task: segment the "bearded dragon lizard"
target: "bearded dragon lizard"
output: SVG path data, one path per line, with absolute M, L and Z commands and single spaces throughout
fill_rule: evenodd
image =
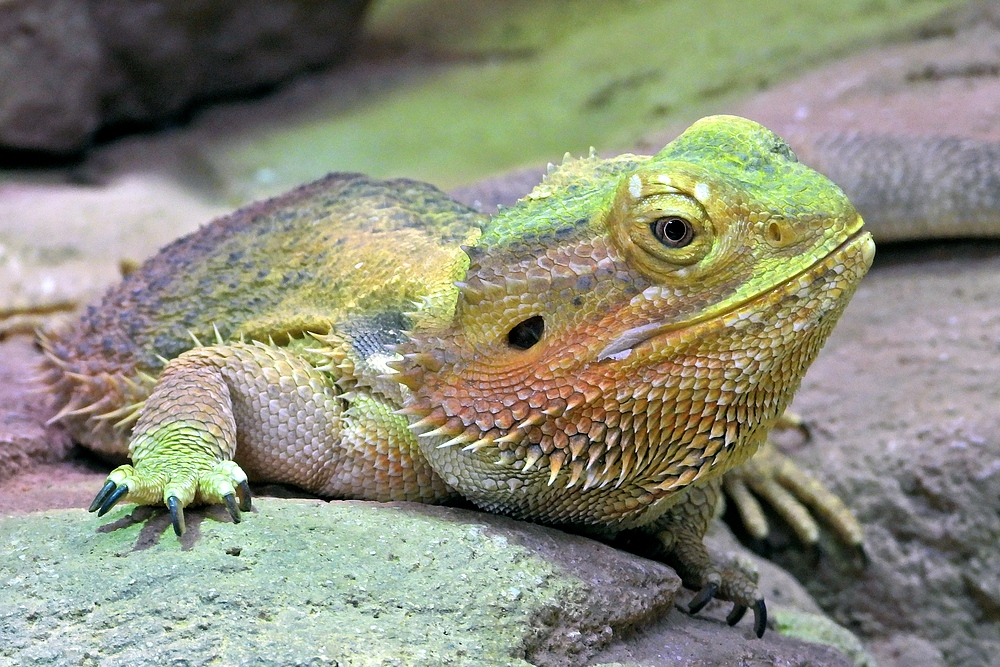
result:
M 569 159 L 517 204 L 489 219 L 423 183 L 338 173 L 274 199 L 242 209 L 168 246 L 86 311 L 77 326 L 45 341 L 48 386 L 61 407 L 58 417 L 88 448 L 133 459 L 112 472 L 90 509 L 102 515 L 120 501 L 167 505 L 177 534 L 184 530 L 184 507 L 197 503 L 223 503 L 236 521 L 251 507 L 248 479 L 290 483 L 327 497 L 438 503 L 460 495 L 485 510 L 606 535 L 633 528 L 654 534 L 686 584 L 699 590 L 689 607 L 694 614 L 714 597 L 733 602 L 731 625 L 753 608 L 757 636 L 764 634 L 767 607 L 748 574 L 714 564 L 701 541 L 715 510 L 724 473 L 748 460 L 764 442 L 872 261 L 875 247 L 859 216 L 837 185 L 797 161 L 787 144 L 764 127 L 739 117 L 719 116 L 700 120 L 656 155 Z

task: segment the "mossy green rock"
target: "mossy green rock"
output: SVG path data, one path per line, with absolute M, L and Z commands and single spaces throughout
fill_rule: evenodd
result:
M 857 667 L 877 667 L 875 660 L 864 648 L 857 636 L 824 615 L 798 611 L 779 610 L 774 616 L 774 622 L 777 630 L 785 635 L 836 647 L 852 659 Z
M 750 0 L 735 4 L 728 0 L 510 0 L 500 3 L 451 0 L 388 0 L 374 4 L 367 29 L 377 42 L 396 45 L 421 58 L 397 59 L 393 68 L 370 60 L 301 85 L 298 97 L 285 96 L 290 113 L 279 121 L 257 124 L 252 131 L 207 140 L 200 148 L 229 195 L 241 198 L 279 192 L 333 170 L 419 178 L 450 189 L 509 169 L 561 157 L 565 151 L 585 156 L 590 145 L 603 150 L 632 146 L 654 129 L 687 124 L 702 115 L 727 112 L 734 100 L 838 54 L 928 31 L 941 11 L 964 4 L 965 0 L 841 0 L 837 2 Z M 213 122 L 242 128 L 247 121 L 222 110 Z M 331 91 L 304 104 L 316 87 Z
M 264 499 L 240 525 L 234 525 L 216 509 L 189 513 L 189 534 L 177 540 L 163 511 L 122 509 L 101 520 L 80 511 L 58 511 L 0 520 L 0 664 L 93 665 L 143 664 L 308 665 L 514 665 L 566 663 L 569 654 L 592 652 L 595 645 L 607 642 L 615 630 L 670 609 L 679 581 L 669 568 L 584 539 L 498 517 L 452 509 L 360 503 Z
M 747 623 L 731 629 L 723 620 L 731 605 L 713 602 L 698 618 L 672 611 L 679 583 L 671 568 L 585 538 L 499 516 L 459 509 L 403 503 L 390 504 L 261 498 L 238 525 L 219 507 L 189 511 L 185 536 L 177 540 L 164 509 L 124 507 L 100 519 L 79 510 L 53 511 L 0 520 L 0 665 L 221 665 L 377 667 L 466 666 L 565 667 L 615 662 L 639 663 L 651 667 L 677 664 L 762 666 L 778 664 L 850 667 L 851 662 L 835 649 L 769 633 L 758 641 Z M 775 577 L 770 568 L 761 569 L 762 587 L 780 608 L 793 600 L 774 591 L 797 588 L 795 583 Z

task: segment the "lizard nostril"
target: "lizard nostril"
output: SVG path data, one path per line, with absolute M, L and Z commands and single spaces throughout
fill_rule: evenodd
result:
M 766 242 L 776 248 L 784 248 L 793 245 L 801 240 L 802 235 L 787 219 L 777 216 L 768 222 L 763 232 Z
M 527 350 L 539 341 L 544 331 L 544 319 L 540 316 L 533 316 L 514 326 L 507 334 L 507 341 L 510 346 L 522 350 Z
M 781 243 L 783 235 L 781 225 L 776 222 L 772 222 L 768 225 L 767 232 L 767 237 L 772 243 L 779 244 Z

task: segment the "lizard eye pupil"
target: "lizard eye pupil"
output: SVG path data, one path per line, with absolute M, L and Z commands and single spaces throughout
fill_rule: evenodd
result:
M 515 325 L 507 334 L 507 340 L 509 345 L 514 348 L 522 350 L 527 350 L 539 341 L 544 331 L 544 319 L 540 316 L 533 316 Z
M 660 217 L 649 224 L 651 231 L 659 242 L 668 247 L 679 248 L 689 245 L 694 237 L 694 228 L 688 220 L 676 216 Z

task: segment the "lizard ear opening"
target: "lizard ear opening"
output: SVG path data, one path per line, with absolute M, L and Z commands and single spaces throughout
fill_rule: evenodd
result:
M 507 334 L 507 342 L 512 347 L 521 350 L 527 350 L 536 344 L 540 339 L 544 331 L 544 319 L 540 316 L 532 316 L 514 326 Z

